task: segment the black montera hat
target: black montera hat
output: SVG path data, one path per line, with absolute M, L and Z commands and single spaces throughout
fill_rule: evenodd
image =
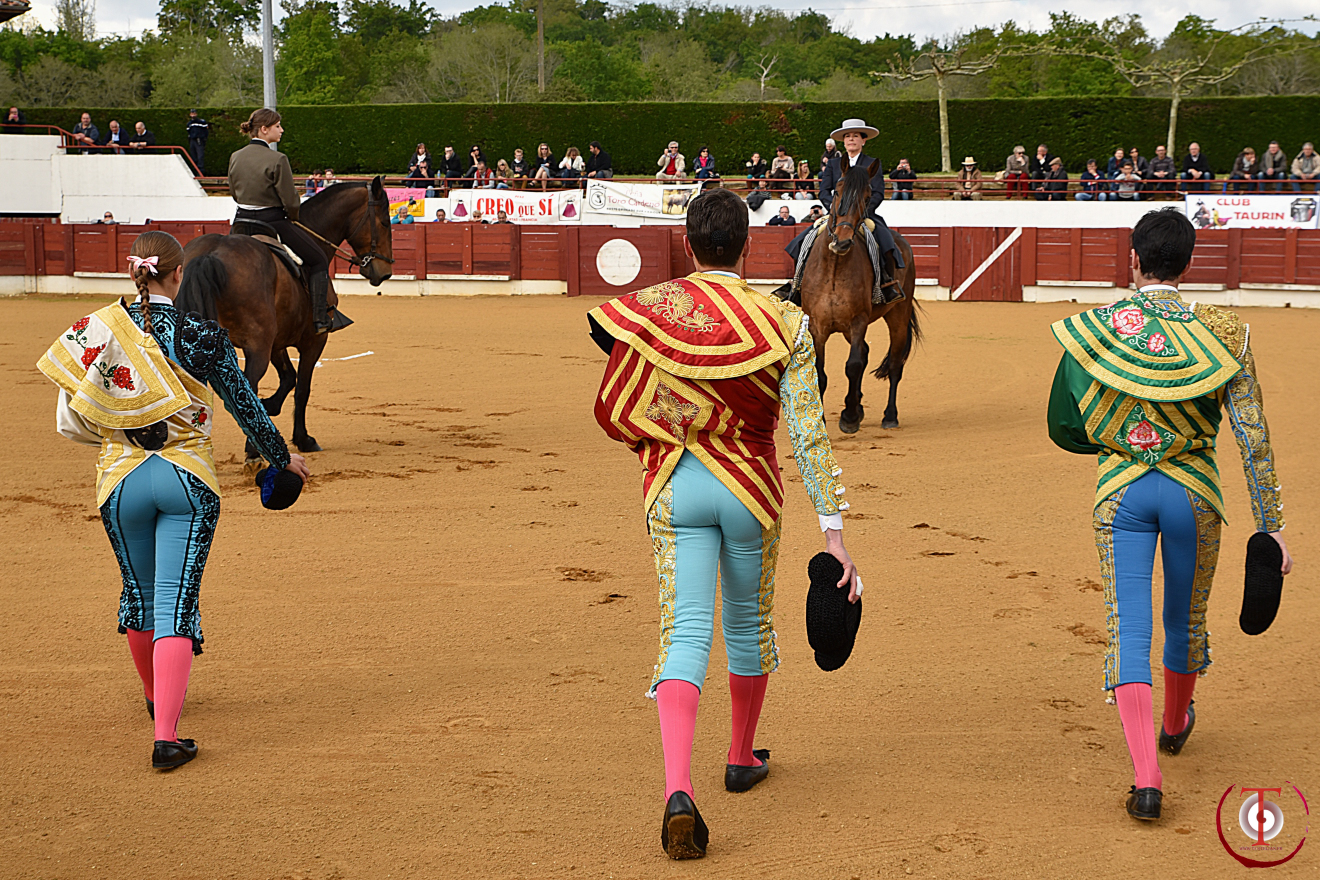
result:
M 860 596 L 856 604 L 848 601 L 849 589 L 836 586 L 844 574 L 842 563 L 828 552 L 821 552 L 811 559 L 808 566 L 810 585 L 807 596 L 806 619 L 808 640 L 815 653 L 816 664 L 824 671 L 835 671 L 845 664 L 854 646 L 862 610 Z
M 1282 573 L 1283 556 L 1281 547 L 1273 537 L 1264 532 L 1256 532 L 1249 538 L 1246 557 L 1244 594 L 1239 622 L 1243 632 L 1249 635 L 1258 635 L 1264 633 L 1274 621 L 1279 607 L 1284 577 Z
M 299 475 L 287 470 L 278 470 L 268 467 L 260 470 L 256 475 L 256 484 L 259 489 L 263 506 L 272 510 L 283 510 L 293 505 L 299 497 L 304 481 Z

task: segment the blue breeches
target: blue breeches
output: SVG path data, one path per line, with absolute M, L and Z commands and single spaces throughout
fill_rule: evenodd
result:
M 722 595 L 722 626 L 730 673 L 741 676 L 759 676 L 773 671 L 779 665 L 773 628 L 774 574 L 778 551 L 779 523 L 768 529 L 690 452 L 683 452 L 678 465 L 647 515 L 660 584 L 661 636 L 659 657 L 651 687 L 651 693 L 662 680 L 679 679 L 701 688 L 705 679 L 713 637 L 717 571 Z
M 1150 659 L 1153 624 L 1152 579 L 1157 539 L 1161 545 L 1164 581 L 1163 623 L 1165 635 L 1163 662 L 1168 669 L 1183 674 L 1204 670 L 1211 663 L 1206 626 L 1206 610 L 1218 557 L 1221 519 L 1211 506 L 1171 478 L 1152 470 L 1096 506 L 1094 523 L 1107 611 L 1108 641 L 1105 663 L 1105 688 L 1110 689 L 1129 683 L 1152 683 Z
M 154 639 L 176 636 L 192 638 L 196 647 L 202 643 L 198 602 L 200 583 L 219 514 L 219 497 L 198 478 L 153 454 L 117 485 L 101 508 L 102 520 L 119 562 L 123 583 L 119 614 L 120 628 L 142 631 L 154 630 Z

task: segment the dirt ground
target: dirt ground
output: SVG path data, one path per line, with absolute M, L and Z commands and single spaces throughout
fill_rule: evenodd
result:
M 327 358 L 373 352 L 317 370 L 309 426 L 326 450 L 309 457 L 314 477 L 294 509 L 265 512 L 241 466 L 241 433 L 228 416 L 217 418 L 216 449 L 226 499 L 201 598 L 207 652 L 196 662 L 180 733 L 199 740 L 200 758 L 170 775 L 150 769 L 151 728 L 124 639 L 115 633 L 119 573 L 93 504 L 93 452 L 53 433 L 54 388 L 33 366 L 52 338 L 98 300 L 0 299 L 0 530 L 0 878 L 762 877 L 767 878 L 1230 877 L 1241 871 L 1215 834 L 1215 807 L 1228 785 L 1295 783 L 1316 797 L 1314 634 L 1320 623 L 1312 526 L 1320 461 L 1305 452 L 1319 430 L 1320 312 L 1245 310 L 1268 401 L 1296 565 L 1274 628 L 1252 639 L 1237 628 L 1244 547 L 1253 526 L 1236 449 L 1226 426 L 1220 442 L 1230 520 L 1210 615 L 1215 664 L 1197 692 L 1198 728 L 1181 756 L 1164 759 L 1165 819 L 1151 826 L 1132 821 L 1121 807 L 1132 777 L 1118 717 L 1100 689 L 1104 615 L 1089 515 L 1095 463 L 1054 449 L 1044 431 L 1045 402 L 1059 352 L 1047 326 L 1075 305 L 928 303 L 925 344 L 913 356 L 900 394 L 901 429 L 880 430 L 885 384 L 867 376 L 868 419 L 858 435 L 839 438 L 844 343 L 833 341 L 826 411 L 852 504 L 844 537 L 868 584 L 858 648 L 839 673 L 816 669 L 804 633 L 805 564 L 824 545 L 783 436 L 779 439 L 789 490 L 775 614 L 783 665 L 771 682 L 757 744 L 773 750 L 771 778 L 749 794 L 723 792 L 729 694 L 718 633 L 698 726 L 693 767 L 697 801 L 712 830 L 707 860 L 672 864 L 658 846 L 664 778 L 655 705 L 644 697 L 657 648 L 656 589 L 635 457 L 603 436 L 590 415 L 604 360 L 588 339 L 584 314 L 596 299 L 534 298 L 354 298 L 344 303 L 357 324 L 330 341 Z M 1313 876 L 1320 853 L 1313 844 L 1274 876 Z M 291 406 L 276 422 L 290 432 Z

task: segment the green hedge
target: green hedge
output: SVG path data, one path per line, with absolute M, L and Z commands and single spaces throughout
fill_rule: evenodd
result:
M 846 103 L 606 103 L 473 105 L 467 104 L 296 106 L 281 108 L 287 133 L 282 145 L 297 172 L 332 166 L 339 173 L 402 173 L 417 142 L 425 142 L 436 156 L 450 143 L 465 161 L 470 146 L 480 143 L 488 156 L 509 158 L 519 145 L 531 157 L 540 141 L 548 142 L 557 158 L 571 144 L 584 151 L 591 140 L 601 140 L 620 174 L 654 174 L 659 154 L 670 139 L 678 139 L 690 165 L 701 145 L 709 145 L 723 175 L 743 176 L 743 164 L 754 150 L 769 158 L 776 144 L 783 143 L 792 155 L 818 161 L 825 136 L 846 117 L 861 116 L 883 132 L 867 148 L 890 168 L 904 155 L 918 172 L 939 170 L 938 111 L 934 101 Z M 951 144 L 955 165 L 970 153 L 988 170 L 998 170 L 1015 144 L 1047 143 L 1072 172 L 1081 171 L 1087 158 L 1105 159 L 1116 147 L 1138 145 L 1149 158 L 1166 137 L 1168 101 L 1154 98 L 1035 98 L 950 101 Z M 1305 140 L 1320 140 L 1320 96 L 1291 97 L 1194 99 L 1182 103 L 1178 132 L 1179 157 L 1190 140 L 1197 140 L 1216 171 L 1227 172 L 1241 147 L 1252 144 L 1260 154 L 1276 138 L 1291 157 Z M 129 129 L 141 119 L 161 143 L 186 145 L 186 109 L 91 109 L 93 120 L 103 132 L 112 117 Z M 213 126 L 207 153 L 207 172 L 223 175 L 230 153 L 246 142 L 236 129 L 251 109 L 201 109 Z M 78 120 L 78 110 L 30 109 L 29 122 L 70 127 Z

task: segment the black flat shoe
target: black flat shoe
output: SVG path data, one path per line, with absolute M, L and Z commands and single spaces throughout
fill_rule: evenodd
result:
M 155 716 L 154 713 L 154 702 L 150 699 L 146 699 L 146 705 L 149 716 L 154 721 Z
M 1160 789 L 1152 787 L 1137 789 L 1133 786 L 1130 791 L 1126 806 L 1128 814 L 1137 820 L 1150 821 L 1158 820 L 1161 815 L 1162 793 Z
M 155 741 L 153 751 L 152 762 L 153 768 L 168 771 L 183 765 L 195 758 L 198 751 L 197 745 L 193 739 L 181 739 L 176 742 L 168 741 Z
M 1171 755 L 1178 755 L 1193 729 L 1195 722 L 1195 713 L 1193 707 L 1190 703 L 1187 712 L 1187 723 L 1183 730 L 1175 735 L 1166 734 L 1162 725 L 1159 740 L 1159 749 Z
M 724 783 L 727 791 L 738 793 L 747 791 L 766 778 L 769 772 L 768 761 L 770 750 L 766 749 L 753 749 L 753 756 L 761 761 L 761 764 L 752 766 L 727 764 Z
M 668 798 L 662 826 L 662 847 L 671 859 L 680 860 L 701 858 L 705 856 L 709 837 L 708 829 L 691 797 L 681 791 L 676 791 Z

